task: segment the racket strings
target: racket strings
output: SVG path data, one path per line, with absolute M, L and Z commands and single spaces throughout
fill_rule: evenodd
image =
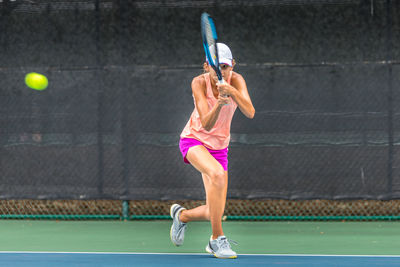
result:
M 216 72 L 218 77 L 218 80 L 223 80 L 221 72 L 219 68 L 218 48 L 216 42 L 217 36 L 215 28 L 214 23 L 207 13 L 203 13 L 201 18 L 201 22 L 203 39 L 203 45 L 208 47 L 205 47 L 207 59 L 212 67 Z
M 206 41 L 211 54 L 211 56 L 213 59 L 214 60 L 216 55 L 215 44 L 215 40 L 213 36 L 213 31 L 209 22 L 210 21 L 206 21 L 205 26 Z M 215 62 L 216 61 L 212 62 L 215 66 Z

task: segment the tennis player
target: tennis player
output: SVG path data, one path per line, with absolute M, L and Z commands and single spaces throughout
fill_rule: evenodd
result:
M 186 225 L 189 221 L 211 220 L 212 236 L 205 250 L 218 258 L 236 258 L 237 254 L 232 250 L 229 241 L 224 234 L 222 226 L 222 219 L 226 202 L 228 179 L 228 148 L 230 140 L 230 130 L 232 118 L 237 106 L 245 116 L 251 119 L 254 117 L 255 111 L 247 89 L 246 82 L 240 74 L 232 71 L 235 64 L 231 51 L 227 45 L 218 42 L 217 46 L 221 72 L 225 83 L 218 83 L 217 73 L 205 61 L 204 65 L 205 73 L 194 78 L 191 84 L 195 107 L 190 118 L 180 136 L 180 148 L 184 162 L 190 164 L 201 173 L 206 193 L 206 204 L 192 209 L 186 209 L 178 204 L 172 205 L 170 211 L 173 222 L 170 233 L 171 239 L 174 245 L 179 246 L 183 244 Z

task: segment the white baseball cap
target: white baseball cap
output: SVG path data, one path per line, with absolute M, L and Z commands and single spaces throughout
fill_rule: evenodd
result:
M 217 43 L 218 52 L 219 62 L 221 64 L 226 64 L 232 67 L 233 64 L 232 63 L 233 57 L 230 48 L 225 44 L 221 43 Z M 210 51 L 214 51 L 212 50 L 213 46 L 214 45 L 210 46 Z M 215 57 L 215 55 L 211 55 L 214 59 Z M 208 62 L 207 58 L 206 61 Z M 214 52 L 210 52 L 212 53 Z

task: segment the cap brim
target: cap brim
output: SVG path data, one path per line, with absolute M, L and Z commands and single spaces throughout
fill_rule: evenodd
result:
M 219 59 L 219 63 L 222 64 L 226 64 L 230 66 L 231 68 L 232 66 L 232 60 L 230 59 Z

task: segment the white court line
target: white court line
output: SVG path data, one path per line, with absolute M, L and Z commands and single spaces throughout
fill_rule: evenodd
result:
M 56 251 L 58 252 L 52 251 L 0 251 L 0 254 L 92 254 L 97 255 L 95 254 L 104 255 L 211 255 L 207 253 L 163 253 L 129 252 L 62 252 Z M 385 258 L 383 257 L 394 258 L 400 258 L 400 255 L 352 255 L 330 254 L 239 254 L 237 255 L 250 256 L 270 256 L 293 257 L 380 257 Z

